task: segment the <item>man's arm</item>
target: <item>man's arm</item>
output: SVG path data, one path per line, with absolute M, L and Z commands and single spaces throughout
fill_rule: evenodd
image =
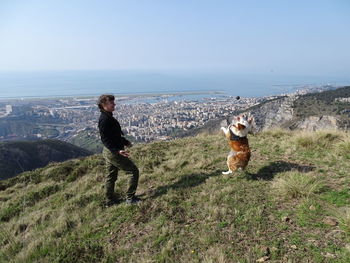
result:
M 128 140 L 124 137 L 122 137 L 122 141 L 124 146 L 128 147 L 132 147 L 132 145 L 131 141 Z

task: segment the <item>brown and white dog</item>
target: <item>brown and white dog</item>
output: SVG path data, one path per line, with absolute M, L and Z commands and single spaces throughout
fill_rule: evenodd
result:
M 241 115 L 243 116 L 238 116 L 234 118 L 232 122 L 227 128 L 221 127 L 225 135 L 229 141 L 229 143 L 231 150 L 227 158 L 228 171 L 221 174 L 231 174 L 239 168 L 243 169 L 247 166 L 250 159 L 251 154 L 247 137 L 248 132 L 250 132 L 252 128 L 252 118 L 247 119 L 249 118 L 245 115 Z

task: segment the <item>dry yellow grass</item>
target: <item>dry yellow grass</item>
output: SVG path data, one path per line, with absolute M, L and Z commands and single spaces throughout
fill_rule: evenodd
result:
M 302 173 L 291 171 L 292 172 L 287 172 L 283 174 L 279 175 L 279 177 L 274 179 L 271 186 L 277 198 L 289 199 L 300 198 L 304 197 L 307 198 L 314 194 L 318 193 L 322 188 L 324 184 L 322 180 L 312 173 Z

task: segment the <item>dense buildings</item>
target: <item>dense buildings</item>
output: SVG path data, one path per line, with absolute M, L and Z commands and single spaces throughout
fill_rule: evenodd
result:
M 209 120 L 231 115 L 236 110 L 252 106 L 262 100 L 257 98 L 245 98 L 238 100 L 229 96 L 192 101 L 180 100 L 182 101 L 170 100 L 161 96 L 154 96 L 149 101 L 145 100 L 141 102 L 137 101 L 133 98 L 128 99 L 122 98 L 116 98 L 117 105 L 115 113 L 115 117 L 119 120 L 126 134 L 133 137 L 138 141 L 147 141 L 167 139 L 174 132 L 180 130 L 187 130 L 196 127 L 201 126 Z M 2 107 L 3 114 L 0 121 L 13 122 L 17 123 L 14 129 L 0 133 L 0 139 L 43 138 L 55 138 L 67 140 L 72 137 L 79 135 L 80 132 L 88 130 L 92 136 L 97 130 L 97 120 L 100 112 L 95 104 L 97 98 L 82 99 L 74 98 L 67 98 L 65 99 L 55 99 L 22 101 L 12 101 L 12 104 L 7 104 Z M 22 129 L 18 128 L 21 122 L 25 124 L 29 122 L 33 125 L 33 129 L 28 129 L 24 134 Z M 13 111 L 14 107 L 17 111 Z
M 207 121 L 234 115 L 235 111 L 245 109 L 274 97 L 256 98 L 242 98 L 238 100 L 234 97 L 215 94 L 212 98 L 192 100 L 186 100 L 186 96 L 170 95 L 127 96 L 117 97 L 115 115 L 127 135 L 132 137 L 137 141 L 147 142 L 154 140 L 165 140 L 182 130 L 187 130 L 204 125 Z M 99 111 L 96 105 L 97 97 L 92 98 L 78 98 L 22 99 L 0 102 L 0 140 L 56 138 L 68 141 L 81 135 L 98 138 L 97 123 Z M 300 90 L 298 94 L 306 93 L 308 90 Z M 283 95 L 288 96 L 296 95 L 295 93 Z

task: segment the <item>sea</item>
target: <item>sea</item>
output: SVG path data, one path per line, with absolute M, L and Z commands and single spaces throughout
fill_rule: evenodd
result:
M 131 95 L 173 94 L 184 99 L 208 98 L 206 97 L 222 96 L 259 97 L 289 93 L 302 89 L 327 85 L 336 86 L 350 85 L 350 77 L 320 76 L 308 76 L 282 75 L 271 72 L 267 74 L 241 74 L 226 72 L 174 72 L 128 71 L 124 71 L 40 71 L 30 72 L 0 71 L 0 100 L 13 99 L 65 97 L 80 97 L 97 96 L 101 94 Z

